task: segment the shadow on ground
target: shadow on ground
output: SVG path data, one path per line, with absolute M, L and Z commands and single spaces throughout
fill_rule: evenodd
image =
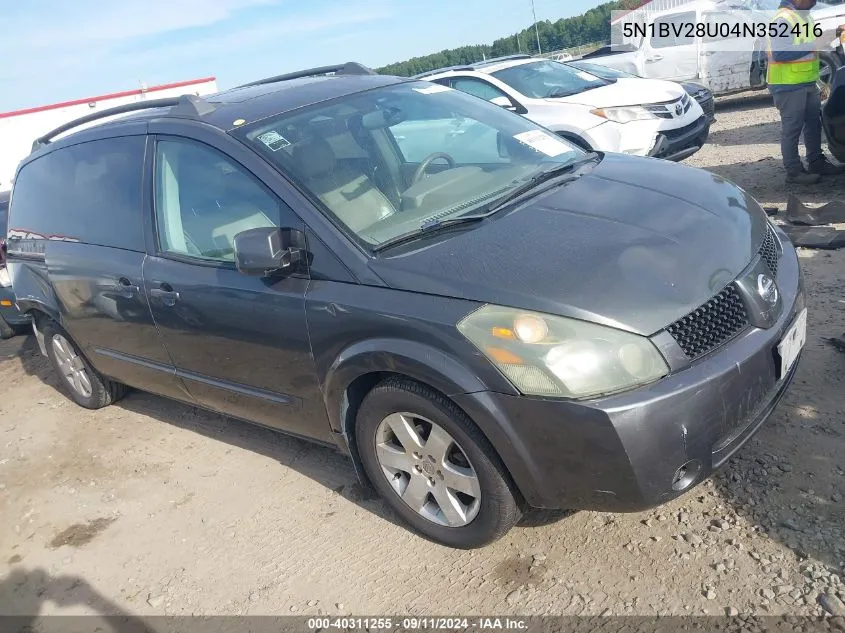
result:
M 360 485 L 351 460 L 337 450 L 290 436 L 246 422 L 151 394 L 132 390 L 129 394 L 113 406 L 193 432 L 233 446 L 266 456 L 308 477 L 352 502 L 386 520 L 399 525 L 404 525 L 370 487 Z M 66 397 L 64 386 L 46 358 L 41 355 L 34 337 L 29 335 L 5 342 L 6 357 L 17 358 L 26 373 L 37 378 Z
M 52 576 L 42 568 L 28 569 L 16 565 L 8 575 L 0 579 L 0 628 L 5 633 L 29 633 L 36 631 L 69 633 L 77 630 L 119 633 L 156 633 L 154 628 L 142 619 L 127 613 L 95 589 L 83 578 L 70 575 Z M 89 614 L 92 610 L 96 615 L 74 616 L 38 616 L 46 602 L 61 608 L 84 606 Z

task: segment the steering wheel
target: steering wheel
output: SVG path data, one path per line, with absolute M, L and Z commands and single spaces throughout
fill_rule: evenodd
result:
M 446 161 L 450 169 L 455 168 L 455 161 L 450 155 L 442 152 L 435 152 L 426 157 L 419 165 L 412 178 L 411 186 L 417 184 L 422 178 L 430 164 L 435 160 L 442 159 Z

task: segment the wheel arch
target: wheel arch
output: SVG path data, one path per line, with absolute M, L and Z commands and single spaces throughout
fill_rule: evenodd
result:
M 510 441 L 506 430 L 498 428 L 493 420 L 475 418 L 456 400 L 457 396 L 491 390 L 468 367 L 440 351 L 418 343 L 386 339 L 365 342 L 347 349 L 332 366 L 324 382 L 325 403 L 333 431 L 340 437 L 353 463 L 359 479 L 363 485 L 371 486 L 363 469 L 355 435 L 355 426 L 359 409 L 366 396 L 378 385 L 392 378 L 410 380 L 431 389 L 449 401 L 469 419 L 490 445 L 502 464 L 515 491 L 524 499 L 524 479 L 513 475 L 525 471 L 524 457 L 519 449 L 503 451 L 504 444 Z M 518 394 L 503 377 L 503 390 L 513 394 Z

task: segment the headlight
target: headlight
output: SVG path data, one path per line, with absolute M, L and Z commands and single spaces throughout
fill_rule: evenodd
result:
M 656 115 L 640 106 L 631 106 L 627 107 L 599 108 L 590 110 L 592 114 L 618 123 L 625 123 L 635 121 L 657 119 Z
M 504 307 L 486 305 L 463 319 L 457 329 L 482 352 L 523 394 L 530 395 L 575 398 L 586 398 L 622 391 L 653 382 L 668 374 L 669 368 L 659 351 L 647 338 L 612 328 L 584 321 Z
M 4 266 L 0 268 L 0 287 L 10 287 L 11 283 L 10 276 L 7 268 Z

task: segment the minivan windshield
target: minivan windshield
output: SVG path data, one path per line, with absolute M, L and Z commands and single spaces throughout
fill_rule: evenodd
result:
M 522 94 L 530 98 L 557 98 L 575 95 L 588 90 L 602 87 L 614 82 L 614 80 L 605 79 L 555 61 L 543 60 L 513 66 L 491 73 L 492 76 L 507 84 Z
M 389 85 L 345 96 L 258 122 L 235 133 L 288 175 L 323 212 L 366 247 L 377 250 L 379 245 L 420 230 L 464 224 L 454 220 L 497 210 L 510 193 L 522 190 L 535 179 L 539 183 L 552 170 L 581 161 L 586 154 L 553 133 L 499 106 L 442 85 L 420 81 Z

